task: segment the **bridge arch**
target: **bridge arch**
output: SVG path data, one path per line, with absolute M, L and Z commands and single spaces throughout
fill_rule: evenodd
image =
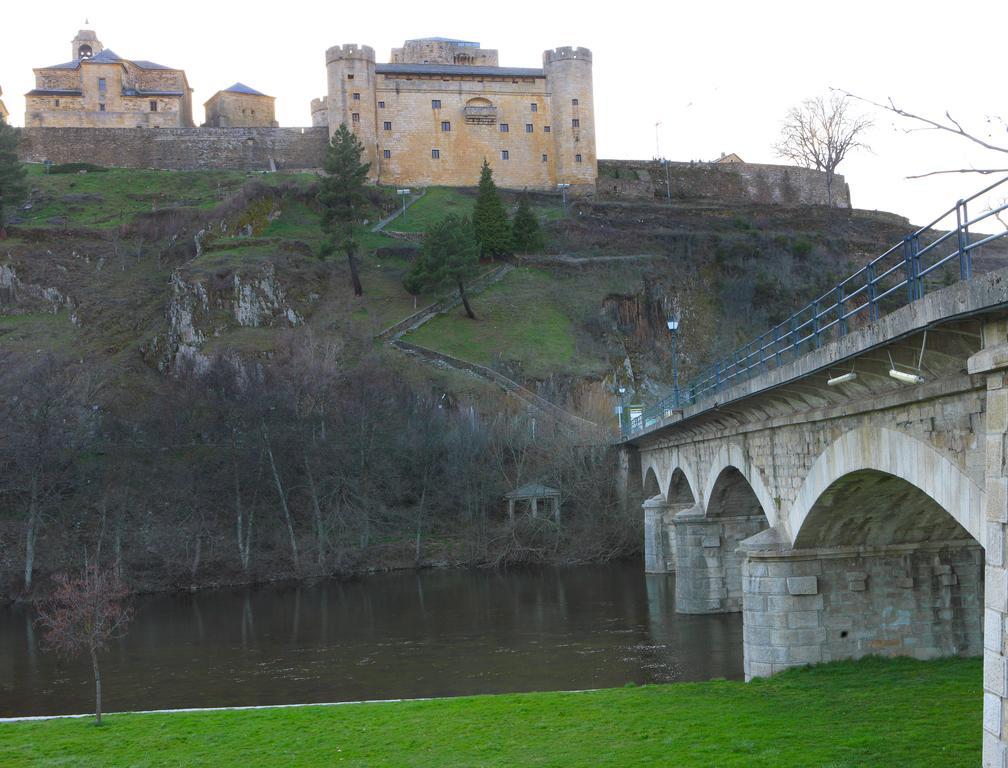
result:
M 981 545 L 985 544 L 982 522 L 984 492 L 949 458 L 922 440 L 896 430 L 879 427 L 862 427 L 846 433 L 836 440 L 815 460 L 790 509 L 787 520 L 792 542 L 797 547 L 807 545 L 814 537 L 817 525 L 821 525 L 821 514 L 813 514 L 821 500 L 828 491 L 846 478 L 852 483 L 875 483 L 877 487 L 895 485 L 886 478 L 898 478 L 911 486 L 910 493 L 928 497 L 946 512 Z
M 702 503 L 701 493 L 702 489 L 698 481 L 698 476 L 691 463 L 676 450 L 667 451 L 655 451 L 647 453 L 643 459 L 641 469 L 645 488 L 644 499 L 651 498 L 655 495 L 660 494 L 668 499 L 669 503 L 676 503 L 676 500 L 684 498 L 686 489 L 693 498 L 692 504 Z M 658 489 L 652 493 L 653 486 L 648 484 L 648 472 L 652 473 Z
M 653 498 L 654 496 L 663 495 L 661 488 L 661 484 L 658 478 L 655 468 L 653 466 L 649 466 L 644 469 L 643 486 L 643 497 L 645 500 Z
M 668 505 L 682 508 L 693 507 L 698 503 L 697 495 L 695 489 L 695 484 L 690 481 L 687 470 L 678 465 L 672 472 L 666 495 Z
M 704 487 L 703 497 L 709 513 L 715 490 L 720 482 L 723 488 L 726 479 L 744 479 L 755 496 L 770 526 L 776 526 L 778 522 L 778 513 L 777 504 L 767 487 L 758 468 L 750 462 L 741 446 L 733 442 L 721 448 L 710 467 Z

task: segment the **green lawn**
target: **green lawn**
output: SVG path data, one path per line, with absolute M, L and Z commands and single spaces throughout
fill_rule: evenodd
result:
M 405 223 L 401 217 L 394 220 L 387 225 L 387 229 L 404 232 L 423 232 L 430 225 L 450 214 L 465 216 L 471 215 L 475 200 L 475 192 L 449 187 L 429 187 L 421 198 L 408 208 Z M 531 198 L 532 208 L 541 221 L 561 219 L 564 214 L 561 198 L 538 195 Z M 502 190 L 501 196 L 510 216 L 517 199 L 517 193 Z
M 576 329 L 564 296 L 567 281 L 540 269 L 518 268 L 486 291 L 471 298 L 471 303 L 478 320 L 467 319 L 463 308 L 459 307 L 430 321 L 406 337 L 406 341 L 424 346 L 476 363 L 492 365 L 499 361 L 519 361 L 525 374 L 533 377 L 546 376 L 555 371 L 589 372 L 598 368 L 601 361 L 578 354 Z
M 242 766 L 400 766 L 442 768 L 480 766 L 727 766 L 781 768 L 795 766 L 952 768 L 979 765 L 981 737 L 981 661 L 973 658 L 925 662 L 868 660 L 791 671 L 769 680 L 662 685 L 578 693 L 544 693 L 460 698 L 415 702 L 239 711 L 111 716 L 100 729 L 87 720 L 65 719 L 0 725 L 0 765 L 10 768 L 25 766 Z
M 32 208 L 19 214 L 24 225 L 37 226 L 67 225 L 106 228 L 127 222 L 136 214 L 167 207 L 188 207 L 209 209 L 239 190 L 251 177 L 267 184 L 278 184 L 291 181 L 307 185 L 316 178 L 310 174 L 251 174 L 234 171 L 172 171 L 137 169 L 109 169 L 97 172 L 69 174 L 45 174 L 41 165 L 30 165 L 28 179 Z

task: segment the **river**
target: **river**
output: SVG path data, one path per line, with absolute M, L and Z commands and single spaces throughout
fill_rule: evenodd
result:
M 540 690 L 583 689 L 645 683 L 743 677 L 741 615 L 683 615 L 674 613 L 674 576 L 644 575 L 640 562 L 557 569 L 490 571 L 443 570 L 377 575 L 346 583 L 283 584 L 136 598 L 136 614 L 126 637 L 116 641 L 102 656 L 104 707 L 109 711 L 408 698 Z M 45 651 L 28 606 L 0 606 L 0 717 L 92 712 L 93 692 L 90 663 L 84 658 L 67 661 Z

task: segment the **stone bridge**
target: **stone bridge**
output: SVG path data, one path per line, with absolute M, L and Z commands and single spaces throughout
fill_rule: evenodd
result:
M 939 290 L 798 359 L 670 415 L 627 437 L 621 449 L 628 484 L 644 501 L 647 569 L 676 572 L 676 610 L 683 613 L 742 612 L 746 678 L 770 675 L 787 667 L 874 654 L 925 659 L 951 655 L 984 655 L 984 766 L 1008 765 L 1006 615 L 1008 611 L 1008 577 L 1004 547 L 1008 513 L 1008 270 L 999 270 Z M 889 376 L 893 368 L 922 377 L 919 381 Z M 853 371 L 857 377 L 831 386 L 827 381 Z

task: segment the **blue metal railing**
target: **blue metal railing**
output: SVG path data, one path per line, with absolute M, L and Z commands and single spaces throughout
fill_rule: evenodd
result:
M 851 329 L 871 322 L 924 296 L 929 280 L 946 285 L 973 277 L 972 255 L 975 250 L 1008 234 L 1008 229 L 998 215 L 1008 209 L 1008 201 L 989 207 L 971 220 L 967 209 L 970 203 L 1005 184 L 1003 193 L 1008 197 L 1008 176 L 956 204 L 930 223 L 914 231 L 856 272 L 782 322 L 703 371 L 686 385 L 632 419 L 624 433 L 631 434 L 647 428 L 706 397 L 712 396 L 757 374 L 772 370 L 848 333 Z M 988 220 L 996 223 L 1000 230 L 973 241 L 969 228 Z M 934 227 L 955 213 L 955 228 L 930 239 Z M 958 266 L 958 278 L 954 276 L 953 266 Z M 944 252 L 950 242 L 951 250 Z

